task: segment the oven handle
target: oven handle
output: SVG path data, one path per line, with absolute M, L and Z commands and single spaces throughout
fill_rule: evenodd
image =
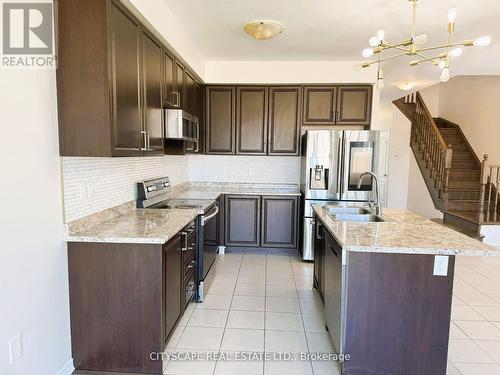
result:
M 213 213 L 209 214 L 210 215 L 205 215 L 201 216 L 201 225 L 204 226 L 206 222 L 213 218 L 214 217 L 219 213 L 219 209 L 218 205 L 216 205 Z

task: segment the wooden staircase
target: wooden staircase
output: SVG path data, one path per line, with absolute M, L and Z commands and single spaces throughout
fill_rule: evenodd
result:
M 443 224 L 475 238 L 481 239 L 480 231 L 482 225 L 500 225 L 500 213 L 498 188 L 500 181 L 500 166 L 489 164 L 487 154 L 483 161 L 479 160 L 464 134 L 458 125 L 442 118 L 433 118 L 427 108 L 419 92 L 392 102 L 412 123 L 410 144 L 430 194 L 437 209 L 443 212 Z

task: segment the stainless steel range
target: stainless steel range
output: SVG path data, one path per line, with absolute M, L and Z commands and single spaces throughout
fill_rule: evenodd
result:
M 204 295 L 204 283 L 209 272 L 216 258 L 216 254 L 220 243 L 219 238 L 220 227 L 219 220 L 219 209 L 218 202 L 214 200 L 200 199 L 196 199 L 168 198 L 170 190 L 170 185 L 168 176 L 161 178 L 138 182 L 138 191 L 139 195 L 138 204 L 138 208 L 159 209 L 196 209 L 200 212 L 197 218 L 197 282 L 198 286 L 197 291 L 197 299 L 199 302 L 203 301 Z

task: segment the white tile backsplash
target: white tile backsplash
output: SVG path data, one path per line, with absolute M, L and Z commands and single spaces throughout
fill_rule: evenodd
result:
M 137 198 L 136 182 L 145 179 L 163 176 L 169 176 L 173 186 L 188 181 L 220 182 L 275 183 L 299 183 L 300 175 L 300 157 L 288 157 L 201 155 L 178 156 L 170 155 L 161 157 L 107 158 L 72 157 L 62 157 L 65 222 L 70 222 L 83 217 L 130 201 Z
M 169 175 L 171 183 L 175 185 L 187 181 L 188 161 L 186 156 L 169 156 L 160 157 L 107 158 L 62 157 L 65 222 L 70 222 L 77 219 L 121 204 L 137 198 L 137 191 L 136 182 L 145 179 Z
M 269 183 L 293 183 L 298 184 L 300 181 L 300 157 L 259 156 L 205 155 L 190 155 L 188 158 L 188 181 L 224 182 Z

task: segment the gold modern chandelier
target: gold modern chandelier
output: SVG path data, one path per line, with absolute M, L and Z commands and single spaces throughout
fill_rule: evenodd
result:
M 378 63 L 377 84 L 379 89 L 383 89 L 384 85 L 383 77 L 382 62 L 394 59 L 403 56 L 415 56 L 416 59 L 410 62 L 410 66 L 416 66 L 422 63 L 428 62 L 438 66 L 441 70 L 440 80 L 444 82 L 448 81 L 450 77 L 450 66 L 451 58 L 459 57 L 463 52 L 462 47 L 481 46 L 488 46 L 491 42 L 491 37 L 487 36 L 483 36 L 476 39 L 467 39 L 460 43 L 454 43 L 452 40 L 452 35 L 455 30 L 455 24 L 457 13 L 455 8 L 449 9 L 448 14 L 448 43 L 443 45 L 424 47 L 428 39 L 426 34 L 416 34 L 416 20 L 417 0 L 409 0 L 413 9 L 412 23 L 410 37 L 402 42 L 393 44 L 386 40 L 384 30 L 378 30 L 375 36 L 371 37 L 369 41 L 370 48 L 367 48 L 362 51 L 362 56 L 366 58 L 377 56 L 377 59 L 371 60 L 355 66 L 356 71 Z M 390 50 L 395 50 L 400 52 L 387 57 L 382 57 L 383 53 Z M 446 50 L 441 52 L 437 50 Z M 427 54 L 435 54 L 430 56 Z

